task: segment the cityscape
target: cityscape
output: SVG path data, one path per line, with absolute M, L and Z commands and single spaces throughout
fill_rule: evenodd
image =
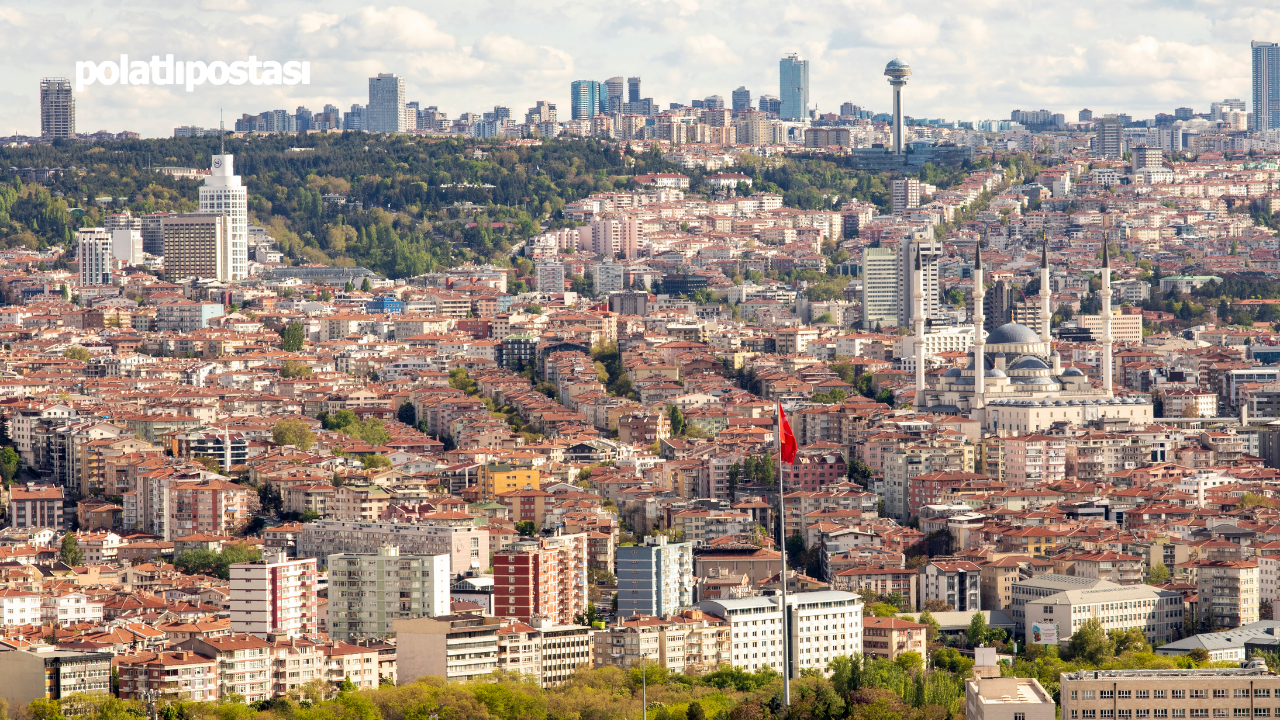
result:
M 350 48 L 368 84 L 286 108 L 251 84 L 218 119 L 193 110 L 159 138 L 109 123 L 103 78 L 86 91 L 53 61 L 22 96 L 40 130 L 0 138 L 0 667 L 0 709 L 12 719 L 481 720 L 1167 720 L 1280 717 L 1280 192 L 1280 42 L 1253 40 L 1231 50 L 1252 75 L 1244 98 L 1165 93 L 1170 102 L 1028 102 L 993 119 L 944 119 L 940 56 L 905 49 L 847 70 L 877 87 L 823 107 L 837 90 L 812 71 L 828 51 L 807 46 L 732 60 L 743 80 L 673 98 L 678 79 L 637 57 L 624 75 L 566 80 L 528 105 L 485 89 L 450 107 L 426 73 Z M 319 58 L 286 62 L 313 79 L 326 69 Z

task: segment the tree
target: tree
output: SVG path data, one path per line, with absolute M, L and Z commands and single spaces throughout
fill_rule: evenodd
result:
M 5 446 L 0 452 L 0 476 L 6 486 L 13 482 L 21 467 L 21 460 L 20 456 L 12 446 Z
M 90 353 L 86 348 L 79 346 L 74 346 L 66 348 L 63 353 L 64 358 L 75 360 L 82 362 L 88 362 L 92 357 Z
M 924 604 L 924 611 L 941 612 L 950 612 L 954 611 L 954 608 L 951 604 L 937 598 L 928 600 Z M 923 617 L 920 621 L 923 622 Z
M 295 418 L 288 418 L 278 421 L 272 430 L 272 441 L 278 445 L 293 445 L 304 451 L 309 451 L 314 443 L 315 437 L 310 427 L 302 420 Z
M 684 416 L 678 407 L 674 405 L 668 405 L 668 416 L 670 424 L 672 437 L 678 437 L 684 433 L 685 425 Z
M 361 291 L 367 293 L 372 291 L 371 283 L 368 277 L 365 277 L 361 285 Z
M 311 377 L 313 371 L 311 367 L 303 362 L 292 360 L 285 360 L 281 365 L 279 373 L 281 378 L 304 378 Z
M 919 623 L 928 626 L 926 632 L 927 638 L 927 642 L 934 642 L 940 632 L 940 624 L 936 619 L 928 608 L 925 608 L 919 616 Z
M 384 456 L 373 454 L 360 455 L 361 462 L 364 469 L 369 470 L 391 467 L 392 465 L 391 461 Z
M 1151 652 L 1151 646 L 1147 643 L 1145 635 L 1141 628 L 1131 627 L 1126 629 L 1109 631 L 1108 638 L 1114 645 L 1114 653 L 1118 655 L 1128 652 L 1144 653 Z
M 1150 568 L 1147 583 L 1153 585 L 1158 585 L 1167 582 L 1171 576 L 1169 569 L 1161 562 L 1157 562 Z
M 974 613 L 968 628 L 966 634 L 970 647 L 977 647 L 985 643 L 989 632 L 989 628 L 984 615 L 980 611 Z
M 1115 655 L 1115 647 L 1113 642 L 1106 634 L 1098 618 L 1089 618 L 1078 628 L 1073 632 L 1067 647 L 1066 658 L 1096 666 L 1105 662 Z
M 354 291 L 354 285 L 348 280 L 344 285 L 344 293 L 350 293 Z
M 706 716 L 704 710 L 699 702 L 695 700 L 690 703 L 686 711 L 686 720 L 705 720 Z
M 300 323 L 290 323 L 280 330 L 280 334 L 282 339 L 282 351 L 291 353 L 298 352 L 303 348 L 305 340 L 305 327 Z
M 1188 657 L 1197 665 L 1202 665 L 1206 663 L 1210 660 L 1210 654 L 1205 648 L 1199 647 L 1191 649 L 1188 653 Z
M 411 401 L 406 401 L 397 409 L 397 420 L 402 423 L 410 427 L 415 427 L 417 423 L 416 409 Z
M 923 657 L 917 652 L 913 651 L 907 651 L 899 655 L 894 660 L 894 664 L 911 676 L 918 674 L 923 667 L 924 663 Z
M 59 559 L 65 564 L 69 566 L 78 566 L 83 563 L 84 555 L 83 551 L 79 549 L 76 537 L 73 533 L 68 532 L 63 536 L 61 546 L 59 553 Z

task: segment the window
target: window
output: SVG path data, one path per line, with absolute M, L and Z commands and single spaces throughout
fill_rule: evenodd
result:
M 1172 710 L 1171 717 L 1175 719 L 1180 718 L 1186 718 L 1186 710 L 1182 708 L 1176 708 Z
M 1154 715 L 1152 716 L 1155 718 L 1168 718 L 1168 709 L 1160 708 L 1153 711 Z
M 1228 716 L 1228 708 L 1213 708 L 1213 717 L 1218 718 L 1224 718 Z
M 1250 697 L 1250 692 L 1248 688 L 1235 688 L 1233 692 L 1233 697 L 1238 699 L 1239 698 L 1246 698 Z
M 1170 694 L 1171 699 L 1184 699 L 1186 696 L 1186 690 L 1170 690 L 1171 696 Z M 1203 697 L 1203 694 L 1200 696 Z
M 1100 711 L 1100 718 L 1105 719 L 1109 719 L 1114 718 L 1114 711 L 1110 709 L 1104 709 Z
M 1254 717 L 1270 717 L 1270 708 L 1254 707 Z
M 1204 708 L 1195 708 L 1191 710 L 1191 718 L 1201 718 L 1208 717 L 1208 710 Z M 1177 717 L 1176 710 L 1175 712 L 1175 717 Z
M 1250 708 L 1245 707 L 1243 708 L 1233 708 L 1233 717 L 1248 717 L 1251 715 Z
M 1081 712 L 1082 720 L 1093 720 L 1096 716 L 1096 710 L 1082 710 Z
M 1134 696 L 1137 699 L 1148 699 L 1149 695 L 1149 690 L 1136 690 Z
M 1118 711 L 1117 717 L 1121 720 L 1128 720 L 1132 715 L 1132 711 L 1128 709 L 1122 709 Z
M 1070 693 L 1070 697 L 1073 701 L 1074 700 L 1078 699 L 1078 691 L 1074 690 L 1073 689 Z
M 1099 693 L 1099 699 L 1114 699 L 1114 690 L 1100 690 Z
M 1091 700 L 1095 699 L 1095 690 L 1081 690 L 1081 699 L 1087 700 Z
M 1149 717 L 1150 710 L 1146 709 L 1139 709 L 1135 711 L 1135 718 L 1141 719 Z
M 1203 689 L 1194 689 L 1190 691 L 1190 697 L 1193 699 L 1202 699 L 1207 697 L 1207 692 Z M 1179 696 L 1177 693 L 1181 691 L 1174 691 L 1174 698 L 1178 698 Z
M 1270 697 L 1270 688 L 1254 688 L 1254 697 Z
M 1118 690 L 1117 693 L 1117 699 L 1131 699 L 1131 691 L 1127 690 Z
M 1025 714 L 1023 713 L 1018 712 L 1014 713 L 1014 720 L 1025 720 Z
M 1166 696 L 1166 691 L 1161 689 L 1151 691 L 1153 692 L 1153 698 L 1158 699 L 1164 699 Z
M 1227 698 L 1227 692 L 1225 688 L 1214 688 L 1213 691 L 1213 698 Z

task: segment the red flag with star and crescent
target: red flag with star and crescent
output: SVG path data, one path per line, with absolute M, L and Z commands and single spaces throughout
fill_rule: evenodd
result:
M 790 464 L 794 463 L 798 450 L 798 444 L 794 434 L 780 402 L 778 406 L 780 434 L 780 452 L 782 461 Z

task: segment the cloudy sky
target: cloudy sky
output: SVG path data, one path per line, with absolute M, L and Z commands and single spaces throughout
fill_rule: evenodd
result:
M 179 59 L 229 62 L 248 58 L 311 61 L 310 86 L 203 86 L 192 93 L 170 87 L 92 86 L 77 96 L 77 131 L 131 129 L 147 136 L 166 136 L 178 125 L 216 126 L 220 107 L 230 122 L 242 113 L 367 102 L 367 77 L 380 72 L 395 72 L 407 78 L 408 99 L 439 107 L 451 116 L 504 104 L 519 116 L 538 99 L 555 102 L 567 111 L 570 81 L 634 75 L 643 77 L 644 93 L 661 103 L 682 102 L 747 86 L 754 95 L 778 93 L 778 58 L 792 51 L 811 61 L 811 103 L 827 112 L 846 100 L 881 112 L 889 108 L 889 89 L 880 71 L 896 55 L 910 63 L 914 73 L 904 95 L 907 114 L 965 120 L 1005 118 L 1014 107 L 1074 113 L 1083 107 L 1144 117 L 1185 105 L 1205 112 L 1210 102 L 1227 97 L 1249 98 L 1250 40 L 1280 40 L 1280 10 L 1272 3 L 1207 0 L 1078 0 L 1072 3 L 1031 3 L 1008 0 L 728 0 L 630 0 L 623 2 L 567 0 L 482 0 L 369 4 L 323 0 L 57 0 L 6 0 L 0 14 L 6 71 L 0 75 L 0 135 L 39 133 L 38 82 L 43 76 L 74 76 L 76 61 L 173 54 Z

